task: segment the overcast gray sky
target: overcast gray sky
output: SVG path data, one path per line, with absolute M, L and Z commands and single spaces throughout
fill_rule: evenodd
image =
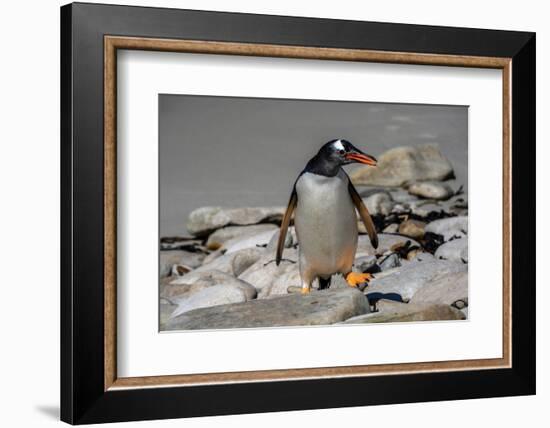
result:
M 366 152 L 377 157 L 386 150 L 397 146 L 439 143 L 442 151 L 452 162 L 459 183 L 467 185 L 468 111 L 464 106 L 418 105 L 357 102 L 292 100 L 175 95 L 163 95 L 159 96 L 160 192 L 160 236 L 187 235 L 186 220 L 191 211 L 202 206 L 251 206 L 286 205 L 294 179 L 323 143 L 335 138 L 345 138 Z M 354 166 L 348 166 L 345 170 L 350 171 Z

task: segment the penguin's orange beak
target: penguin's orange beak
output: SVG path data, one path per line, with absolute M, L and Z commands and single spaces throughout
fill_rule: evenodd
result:
M 346 158 L 353 161 L 364 164 L 372 166 L 376 166 L 377 164 L 377 159 L 372 156 L 359 152 L 352 152 L 347 154 L 346 153 Z

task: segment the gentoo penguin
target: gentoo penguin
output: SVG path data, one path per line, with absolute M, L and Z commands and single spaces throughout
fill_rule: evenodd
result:
M 287 230 L 293 213 L 295 211 L 294 222 L 299 245 L 299 265 L 303 294 L 309 293 L 314 278 L 319 278 L 319 289 L 328 288 L 332 274 L 341 273 L 351 288 L 366 283 L 371 279 L 371 275 L 351 271 L 357 247 L 358 235 L 356 208 L 359 213 L 368 233 L 372 246 L 377 249 L 378 240 L 375 228 L 370 215 L 360 196 L 341 166 L 353 163 L 359 163 L 375 166 L 377 161 L 374 157 L 364 153 L 352 145 L 348 140 L 336 139 L 324 144 L 316 155 L 310 160 L 295 182 L 285 214 L 281 223 L 276 256 L 276 265 L 281 262 Z

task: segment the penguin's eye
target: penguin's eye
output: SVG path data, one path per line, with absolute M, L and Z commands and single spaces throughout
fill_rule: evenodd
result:
M 341 149 L 337 151 L 339 152 L 338 153 L 342 155 L 345 153 L 345 150 Z

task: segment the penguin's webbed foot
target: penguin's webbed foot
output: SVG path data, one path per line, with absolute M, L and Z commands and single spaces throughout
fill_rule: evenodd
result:
M 375 277 L 369 273 L 360 273 L 352 271 L 345 275 L 346 281 L 350 287 L 359 288 L 363 285 L 368 286 L 369 281 L 370 281 Z

